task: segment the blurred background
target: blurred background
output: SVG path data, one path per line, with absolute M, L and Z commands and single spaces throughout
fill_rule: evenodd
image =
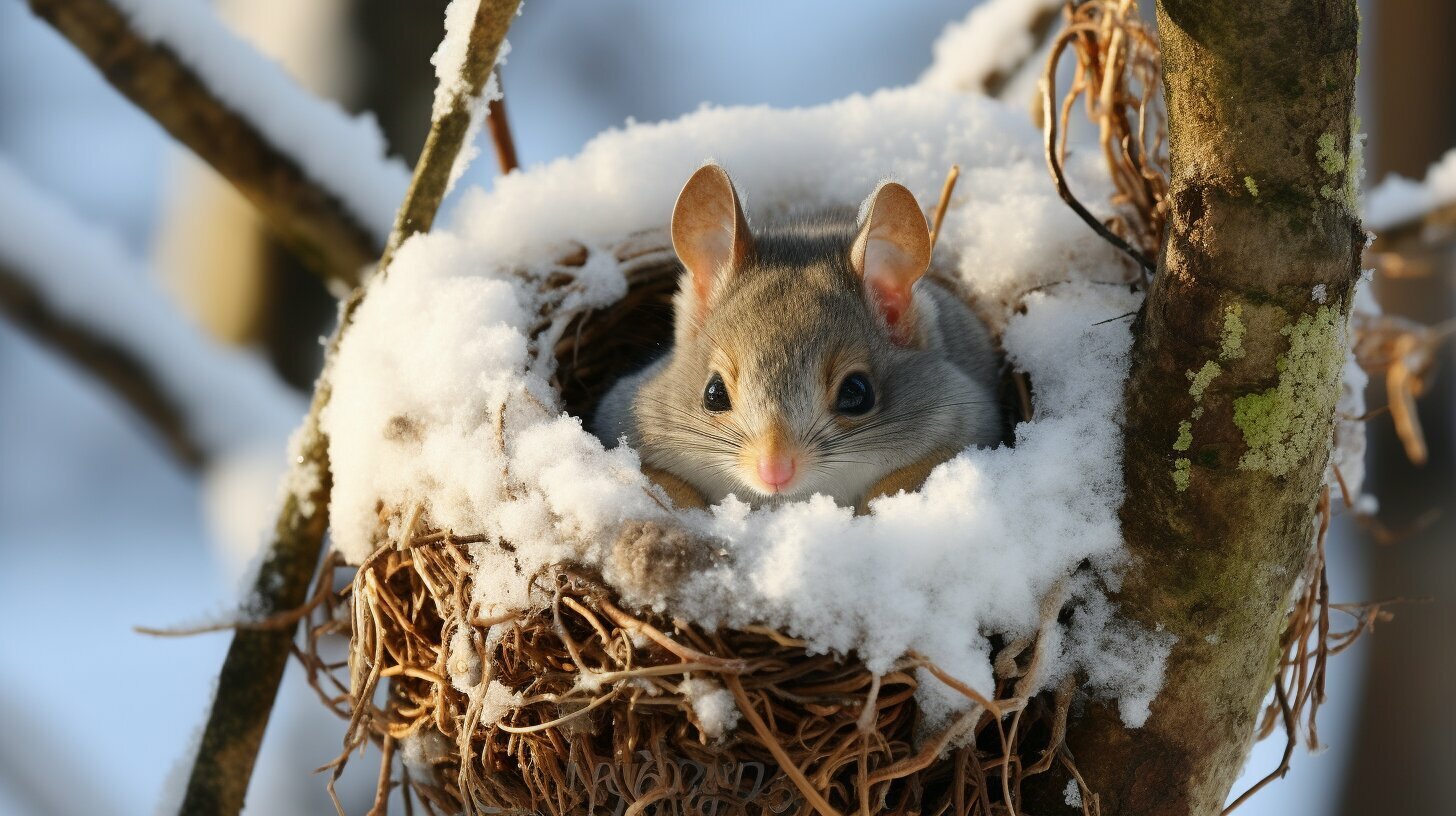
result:
M 0 318 L 0 724 L 0 814 L 152 813 L 202 721 L 228 640 L 225 634 L 159 639 L 133 633 L 134 625 L 168 626 L 224 617 L 238 596 L 240 577 L 261 540 L 283 465 L 286 427 L 271 431 L 224 459 L 184 465 L 124 403 Z M 105 83 L 92 66 L 18 0 L 0 0 L 0 156 L 87 221 L 105 228 L 203 331 L 260 357 L 296 394 L 287 407 L 300 417 L 333 315 L 333 300 L 268 237 L 246 202 Z M 502 77 L 516 145 L 524 167 L 572 154 L 602 129 L 675 117 L 705 104 L 807 105 L 914 81 L 928 65 L 936 35 L 977 3 L 967 0 L 849 6 L 829 0 L 692 4 L 645 0 L 604 3 L 528 0 L 510 35 L 512 49 Z M 1410 465 L 1386 415 L 1369 422 L 1371 488 L 1381 501 L 1376 528 L 1340 516 L 1329 544 L 1333 600 L 1420 599 L 1394 608 L 1397 618 L 1353 650 L 1335 658 L 1319 732 L 1327 751 L 1297 753 L 1289 777 L 1258 794 L 1240 814 L 1456 813 L 1456 714 L 1448 703 L 1456 641 L 1456 516 L 1454 506 L 1453 378 L 1449 343 L 1420 407 L 1430 449 L 1428 464 Z M 412 162 L 425 138 L 434 79 L 429 58 L 440 38 L 445 0 L 217 0 L 216 9 L 235 30 L 316 93 L 377 115 L 395 155 Z M 1394 173 L 1417 178 L 1456 142 L 1456 5 L 1446 0 L 1366 0 L 1360 96 L 1370 182 Z M 336 756 L 343 730 L 290 667 L 252 787 L 250 814 L 331 813 L 322 778 L 308 772 Z M 1376 280 L 1383 308 L 1431 325 L 1452 318 L 1456 258 L 1448 240 L 1444 249 L 1410 249 L 1421 260 Z M 367 810 L 375 779 L 366 759 L 345 779 L 340 792 L 350 813 Z M 1284 742 L 1277 736 L 1258 747 L 1238 791 L 1277 765 Z M 484 144 L 463 185 L 491 186 L 497 169 Z M 1370 405 L 1386 404 L 1377 383 Z

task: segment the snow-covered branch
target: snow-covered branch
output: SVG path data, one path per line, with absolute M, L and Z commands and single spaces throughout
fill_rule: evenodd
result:
M 438 77 L 431 128 L 404 201 L 396 216 L 380 268 L 386 268 L 395 251 L 412 234 L 429 231 L 444 196 L 477 153 L 472 143 L 486 114 L 490 98 L 500 98 L 499 85 L 491 76 L 498 59 L 509 50 L 504 37 L 520 6 L 520 0 L 453 0 L 446 12 L 446 34 L 432 59 Z
M 386 143 L 372 117 L 351 117 L 334 103 L 323 101 L 301 88 L 280 68 L 227 29 L 206 4 L 192 0 L 28 0 L 32 10 L 74 44 L 118 90 L 237 187 L 304 261 L 332 283 L 353 286 L 377 256 L 408 175 L 403 164 L 386 158 Z
M 487 108 L 483 93 L 520 0 L 454 0 L 447 11 L 445 36 L 434 58 L 440 80 L 430 134 L 398 213 L 375 281 L 381 280 L 392 253 L 409 236 L 429 229 L 449 185 L 470 158 L 460 153 Z M 180 807 L 180 813 L 239 813 L 293 640 L 293 628 L 237 630 L 219 676 L 217 692 Z M 319 425 L 332 393 L 331 371 L 337 348 L 368 288 L 359 287 L 344 304 L 309 411 L 289 453 L 291 468 L 272 541 L 262 560 L 245 613 L 260 619 L 302 606 L 318 563 L 328 522 L 332 483 L 327 437 Z
M 220 346 L 180 316 L 149 275 L 112 236 L 84 222 L 21 176 L 9 163 L 0 158 L 0 311 L 24 330 L 101 381 L 152 426 L 181 461 L 194 467 L 249 441 L 272 436 L 296 421 L 302 406 L 260 361 Z
M 1063 2 L 1059 0 L 990 0 L 976 6 L 963 20 L 949 24 L 933 45 L 933 61 L 919 80 L 923 83 L 948 90 L 974 91 L 1001 98 L 1016 98 L 1018 102 L 1030 100 Z
M 1373 248 L 1377 254 L 1407 251 L 1414 244 L 1429 243 L 1432 238 L 1448 240 L 1456 239 L 1456 149 L 1452 149 L 1430 167 L 1424 179 L 1418 182 L 1395 174 L 1387 178 L 1367 194 L 1364 220 L 1366 226 L 1379 235 Z

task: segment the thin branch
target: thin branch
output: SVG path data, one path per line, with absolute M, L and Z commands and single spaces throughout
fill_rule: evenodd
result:
M 500 173 L 504 175 L 519 168 L 519 162 L 505 106 L 503 85 L 500 96 L 489 102 L 487 119 L 496 153 Z M 497 72 L 497 83 L 501 82 L 501 76 Z
M 952 165 L 948 173 L 931 220 L 930 243 L 933 250 L 937 243 L 940 232 L 955 186 L 960 174 L 959 165 Z
M 65 37 L 94 64 L 108 82 L 234 185 L 258 210 L 284 242 L 326 282 L 352 287 L 361 280 L 361 272 L 379 256 L 378 240 L 343 206 L 334 191 L 326 190 L 305 173 L 299 161 L 265 137 L 258 127 L 221 101 L 196 72 L 182 62 L 172 50 L 144 39 L 124 14 L 106 0 L 28 0 L 32 10 Z
M 0 266 L 0 313 L 38 341 L 56 351 L 97 379 L 133 409 L 158 435 L 173 455 L 187 468 L 196 468 L 204 462 L 204 445 L 191 435 L 179 406 L 160 384 L 150 363 L 108 337 L 70 319 L 55 308 L 20 275 Z
M 180 812 L 184 814 L 234 814 L 239 813 L 293 639 L 294 626 L 283 630 L 241 630 L 236 633 L 219 677 L 218 690 Z M 301 606 L 322 551 L 332 481 L 328 456 L 328 441 L 319 419 L 331 396 L 328 366 L 318 382 L 308 416 L 298 435 L 286 499 L 276 525 L 275 536 L 256 579 L 249 617 L 264 618 Z M 470 47 L 462 73 L 468 87 L 453 97 L 448 111 L 434 121 L 377 274 L 370 283 L 382 280 L 394 251 L 408 236 L 430 229 L 468 128 L 471 109 L 489 75 L 520 0 L 482 0 L 470 36 Z M 345 303 L 326 358 L 331 361 L 368 287 L 357 287 Z

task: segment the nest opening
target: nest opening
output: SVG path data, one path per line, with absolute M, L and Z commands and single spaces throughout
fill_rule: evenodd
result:
M 671 348 L 674 322 L 672 302 L 682 268 L 670 249 L 643 250 L 648 241 L 628 241 L 616 256 L 623 261 L 642 260 L 624 269 L 628 291 L 610 305 L 572 315 L 552 350 L 556 370 L 552 382 L 560 396 L 565 410 L 590 427 L 599 401 L 619 379 L 648 365 Z M 1014 426 L 1033 417 L 1034 394 L 1029 376 L 1003 364 L 998 392 L 1003 418 L 1002 445 L 1014 443 Z M 587 258 L 585 250 L 569 255 L 562 264 L 581 266 Z M 547 326 L 542 322 L 535 338 L 538 343 Z M 959 290 L 959 284 L 950 277 L 941 278 Z M 547 277 L 545 287 L 561 281 Z M 993 338 L 998 344 L 998 359 L 1005 359 L 999 348 L 999 338 Z
M 670 347 L 673 328 L 672 299 L 682 267 L 669 249 L 644 255 L 645 262 L 626 268 L 627 290 L 624 296 L 607 306 L 573 316 L 553 349 L 556 373 L 554 383 L 568 412 L 590 423 L 600 399 L 619 378 L 648 364 Z M 585 262 L 586 256 L 584 252 L 572 255 L 568 260 Z

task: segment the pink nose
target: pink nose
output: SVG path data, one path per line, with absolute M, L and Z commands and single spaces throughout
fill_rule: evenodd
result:
M 770 455 L 764 454 L 758 459 L 757 470 L 760 479 L 773 488 L 775 492 L 781 490 L 793 479 L 795 472 L 795 463 L 792 457 L 784 455 Z

